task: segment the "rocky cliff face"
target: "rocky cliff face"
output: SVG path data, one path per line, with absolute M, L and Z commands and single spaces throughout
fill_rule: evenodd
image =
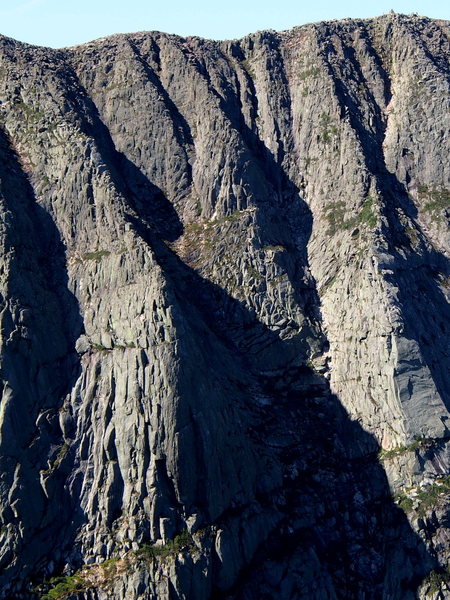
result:
M 450 519 L 450 357 L 450 136 L 450 22 L 391 14 L 374 20 L 333 22 L 302 26 L 286 33 L 260 32 L 238 41 L 214 42 L 152 32 L 115 36 L 59 52 L 0 38 L 1 363 L 0 444 L 0 598 L 245 600 L 449 598 Z

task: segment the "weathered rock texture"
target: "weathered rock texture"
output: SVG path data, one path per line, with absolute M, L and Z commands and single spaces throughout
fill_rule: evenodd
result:
M 450 165 L 450 23 L 392 14 L 371 20 L 333 22 L 302 26 L 286 33 L 260 32 L 238 41 L 214 42 L 152 32 L 115 36 L 59 52 L 0 38 L 1 363 L 0 446 L 0 598 L 36 598 L 50 589 L 49 576 L 76 574 L 53 589 L 51 597 L 103 600 L 185 599 L 284 600 L 448 598 L 450 547 L 449 419 L 450 401 Z

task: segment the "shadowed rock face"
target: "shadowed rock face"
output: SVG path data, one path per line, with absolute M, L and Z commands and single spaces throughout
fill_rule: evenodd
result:
M 284 33 L 260 32 L 238 41 L 216 42 L 152 32 L 115 36 L 61 51 L 33 47 L 0 37 L 0 245 L 1 384 L 0 423 L 0 598 L 39 598 L 57 583 L 41 584 L 51 576 L 70 574 L 50 596 L 83 600 L 244 600 L 407 599 L 447 596 L 449 558 L 450 264 L 450 131 L 449 22 L 392 14 L 367 21 L 349 20 L 308 25 Z

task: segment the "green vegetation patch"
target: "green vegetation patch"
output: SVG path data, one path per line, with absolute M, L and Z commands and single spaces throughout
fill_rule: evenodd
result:
M 229 215 L 217 219 L 209 220 L 202 220 L 189 223 L 185 225 L 183 235 L 174 243 L 168 244 L 170 248 L 176 252 L 181 259 L 193 268 L 200 268 L 205 266 L 212 254 L 212 249 L 224 239 L 224 230 L 220 229 L 219 225 L 236 222 L 240 220 L 243 215 L 248 214 L 247 211 L 237 210 Z
M 69 445 L 65 442 L 61 447 L 55 460 L 53 464 L 53 469 L 56 469 L 61 463 L 67 455 L 69 450 Z
M 377 222 L 377 218 L 374 209 L 374 202 L 372 197 L 369 195 L 363 204 L 360 212 L 358 218 L 359 224 L 366 225 L 371 228 L 375 227 Z
M 41 600 L 64 600 L 68 598 L 74 593 L 86 591 L 91 585 L 79 574 L 74 574 L 73 576 L 61 577 L 56 577 L 51 579 L 49 584 L 53 586 L 48 592 L 41 596 Z
M 286 249 L 285 248 L 283 245 L 279 244 L 275 245 L 266 245 L 262 247 L 263 252 L 264 251 L 282 252 Z
M 163 545 L 145 544 L 135 553 L 137 557 L 149 560 L 156 558 L 164 558 L 178 554 L 181 550 L 193 548 L 194 544 L 193 539 L 191 535 L 187 530 L 178 535 L 172 540 Z
M 317 67 L 311 66 L 304 70 L 299 73 L 298 76 L 299 80 L 303 81 L 310 78 L 315 78 L 319 75 L 320 71 L 321 70 Z
M 377 220 L 376 214 L 374 208 L 374 201 L 372 197 L 368 195 L 361 208 L 359 214 L 353 217 L 347 218 L 347 208 L 344 201 L 339 201 L 328 204 L 325 208 L 325 216 L 328 222 L 328 226 L 327 235 L 333 235 L 339 231 L 351 230 L 359 226 L 366 226 L 372 229 L 376 226 Z
M 449 567 L 446 568 L 442 567 L 437 569 L 432 570 L 424 580 L 422 585 L 426 588 L 425 591 L 426 596 L 430 596 L 442 591 L 442 587 L 445 586 L 447 589 L 450 585 L 450 572 Z
M 319 158 L 317 157 L 307 157 L 306 158 L 305 157 L 304 168 L 306 174 L 309 170 L 309 167 L 319 161 Z
M 60 576 L 52 578 L 49 582 L 40 586 L 50 588 L 40 596 L 42 600 L 65 600 L 72 597 L 73 594 L 84 592 L 93 587 L 95 582 L 95 587 L 98 586 L 103 589 L 108 588 L 114 580 L 126 567 L 128 563 L 127 559 L 111 558 L 100 564 L 85 565 L 72 576 Z M 35 592 L 40 593 L 38 587 Z
M 319 122 L 320 134 L 320 138 L 323 143 L 327 144 L 332 141 L 332 136 L 337 136 L 338 130 L 336 126 L 332 124 L 332 120 L 329 114 L 323 112 L 320 116 Z
M 256 74 L 252 67 L 250 62 L 249 59 L 245 59 L 240 62 L 241 66 L 251 79 L 254 80 L 256 76 Z
M 69 445 L 65 442 L 61 447 L 54 461 L 48 469 L 41 471 L 45 475 L 49 475 L 55 471 L 59 466 L 66 456 L 69 450 Z
M 162 546 L 153 544 L 144 544 L 137 552 L 129 551 L 124 558 L 111 558 L 101 563 L 83 566 L 74 575 L 53 577 L 50 581 L 41 584 L 33 590 L 42 600 L 68 600 L 75 594 L 85 592 L 94 587 L 104 590 L 110 589 L 115 579 L 122 574 L 127 572 L 136 561 L 143 560 L 147 561 L 172 557 L 182 551 L 191 551 L 195 546 L 191 534 L 186 530 Z M 206 535 L 206 530 L 197 532 L 202 535 Z
M 255 280 L 255 282 L 263 281 L 264 277 L 259 271 L 252 267 L 248 267 L 248 275 Z
M 108 348 L 104 346 L 101 344 L 93 343 L 91 345 L 94 351 L 106 353 L 112 351 L 112 348 Z
M 113 349 L 125 350 L 126 349 L 132 349 L 136 348 L 136 344 L 133 342 L 128 342 L 124 344 L 115 344 L 113 347 Z
M 212 226 L 213 225 L 218 224 L 224 222 L 237 221 L 242 215 L 245 211 L 237 210 L 230 215 L 211 221 Z
M 36 108 L 23 102 L 18 102 L 13 105 L 20 111 L 29 123 L 35 123 L 42 119 L 45 115 L 44 111 Z
M 444 210 L 450 207 L 450 190 L 441 186 L 440 187 L 434 186 L 432 187 L 424 185 L 418 185 L 418 198 L 423 201 L 422 210 L 435 214 Z
M 41 191 L 44 192 L 51 186 L 49 178 L 47 175 L 43 175 L 41 178 Z
M 126 88 L 127 86 L 127 85 L 126 81 L 121 81 L 119 82 L 115 82 L 110 84 L 109 86 L 105 87 L 105 91 L 109 91 L 108 92 L 118 88 Z
M 398 493 L 394 495 L 394 500 L 397 505 L 405 512 L 408 513 L 412 512 L 414 503 L 414 500 L 410 497 L 408 496 L 404 493 Z
M 110 251 L 106 250 L 97 250 L 99 251 L 90 252 L 83 254 L 82 258 L 85 260 L 94 260 L 98 262 L 104 257 L 110 255 Z
M 101 563 L 100 567 L 103 572 L 103 576 L 108 580 L 113 580 L 116 575 L 118 571 L 119 559 L 116 557 L 107 560 Z
M 395 495 L 394 499 L 399 506 L 406 512 L 411 512 L 414 510 L 419 516 L 423 517 L 431 510 L 437 507 L 441 502 L 445 498 L 450 494 L 450 476 L 445 476 L 426 486 L 414 490 L 414 495 L 409 495 L 412 493 L 401 492 Z M 414 507 L 417 502 L 417 508 Z
M 334 235 L 338 231 L 342 229 L 346 230 L 350 228 L 350 223 L 353 219 L 346 220 L 345 218 L 347 214 L 347 209 L 346 205 L 344 201 L 339 201 L 328 204 L 325 208 L 325 216 L 328 222 L 328 228 L 327 233 L 330 235 Z
M 417 450 L 423 449 L 429 447 L 432 443 L 432 438 L 418 438 L 411 443 L 407 445 L 400 446 L 387 450 L 380 450 L 379 455 L 380 460 L 388 460 L 394 458 L 394 457 L 403 455 L 409 452 L 414 452 Z

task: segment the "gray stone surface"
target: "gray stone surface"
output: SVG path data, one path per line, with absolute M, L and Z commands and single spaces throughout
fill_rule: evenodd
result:
M 152 32 L 113 36 L 74 48 L 51 51 L 0 37 L 0 231 L 1 397 L 0 408 L 0 592 L 1 598 L 37 598 L 47 590 L 49 576 L 77 574 L 80 589 L 69 596 L 78 600 L 211 599 L 396 599 L 448 597 L 448 537 L 450 367 L 450 313 L 449 22 L 391 14 L 370 21 L 348 20 L 307 25 L 283 33 L 261 32 L 236 41 L 216 42 Z

